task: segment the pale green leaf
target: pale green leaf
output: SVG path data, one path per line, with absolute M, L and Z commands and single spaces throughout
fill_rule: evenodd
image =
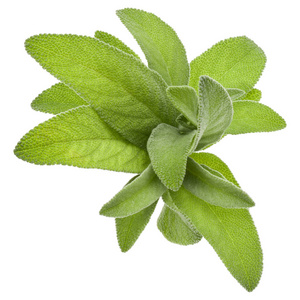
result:
M 132 55 L 139 59 L 140 59 L 138 55 L 130 48 L 119 39 L 116 37 L 108 33 L 101 31 L 96 31 L 95 34 L 95 38 L 99 39 L 99 40 L 108 44 L 115 47 L 124 52 Z
M 52 165 L 56 164 L 69 165 L 86 168 L 98 168 L 116 171 L 139 173 L 143 171 L 149 164 L 149 158 L 146 152 L 123 138 L 114 130 L 109 127 L 98 115 L 95 110 L 88 106 L 81 106 L 58 115 L 39 125 L 25 135 L 17 145 L 14 152 L 16 156 L 26 161 L 37 164 L 45 164 Z
M 188 86 L 172 86 L 167 88 L 167 94 L 172 103 L 183 116 L 192 124 L 197 127 L 198 122 L 197 121 L 199 101 L 198 98 L 196 91 L 192 88 Z
M 127 252 L 134 244 L 148 223 L 153 213 L 157 203 L 157 201 L 154 203 L 137 213 L 123 218 L 116 218 L 115 222 L 116 224 L 117 235 L 118 243 L 122 252 Z
M 266 58 L 264 52 L 250 39 L 244 36 L 230 38 L 219 42 L 202 54 L 193 60 L 190 64 L 191 69 L 190 74 L 190 80 L 189 85 L 197 90 L 200 75 L 208 75 L 217 81 L 226 88 L 238 88 L 248 93 L 256 83 L 261 75 L 266 62 Z
M 156 175 L 151 165 L 149 165 L 139 176 L 127 185 L 118 193 L 107 203 L 100 209 L 100 214 L 105 216 L 119 218 L 123 218 L 137 213 L 149 206 L 159 199 L 160 196 L 166 191 L 166 187 L 164 186 Z
M 185 175 L 187 158 L 190 153 L 192 144 L 195 137 L 196 130 L 182 133 L 175 127 L 165 124 L 159 124 L 152 132 L 147 144 L 147 148 L 154 171 L 165 186 L 170 189 L 174 190 L 178 190 L 181 185 Z
M 257 132 L 269 132 L 279 130 L 285 128 L 286 124 L 283 118 L 273 110 L 269 107 L 256 101 L 243 100 L 233 102 L 233 107 L 234 113 L 232 121 L 230 125 L 227 129 L 225 134 L 237 134 Z
M 199 150 L 211 144 L 215 143 L 220 140 L 228 126 L 230 125 L 232 119 L 233 111 L 232 106 L 232 102 L 229 95 L 225 89 L 217 82 L 211 78 L 207 76 L 201 76 L 199 84 L 199 95 L 200 103 L 202 103 L 202 107 L 201 110 L 203 111 L 201 119 L 202 120 L 202 124 L 199 129 L 204 128 L 204 133 L 202 134 L 196 150 Z
M 35 110 L 47 113 L 56 114 L 63 112 L 76 107 L 84 105 L 88 105 L 88 103 L 84 100 L 71 89 L 63 83 L 57 83 L 48 89 L 44 91 L 35 98 L 31 104 L 31 107 Z
M 260 279 L 262 272 L 262 252 L 257 232 L 249 212 L 247 209 L 227 209 L 211 205 L 204 201 L 196 197 L 183 187 L 178 192 L 170 192 L 172 199 L 181 212 L 189 217 L 189 219 L 197 229 L 211 245 L 217 253 L 229 271 L 246 290 L 251 291 L 256 287 Z
M 239 100 L 247 100 L 260 101 L 262 95 L 261 91 L 255 88 L 252 89 L 245 95 Z
M 227 180 L 215 175 L 215 171 L 210 172 L 208 169 L 203 167 L 190 158 L 189 157 L 187 164 L 187 172 L 183 184 L 184 187 L 197 197 L 213 205 L 222 207 L 227 208 L 246 208 L 254 206 L 253 200 L 241 189 L 235 185 L 231 182 Z
M 162 79 L 160 75 L 146 67 L 141 61 L 126 53 L 94 38 L 72 35 L 38 35 L 30 38 L 25 43 L 27 52 L 38 61 L 46 70 L 73 89 L 80 96 L 95 108 L 103 120 L 116 130 L 124 137 L 135 145 L 145 148 L 147 140 L 153 129 L 159 124 L 163 122 L 176 126 L 177 111 L 170 102 L 166 94 L 167 85 Z
M 145 55 L 148 62 L 148 66 L 159 73 L 169 85 L 179 86 L 188 84 L 189 74 L 189 66 L 184 47 L 174 30 L 159 18 L 151 13 L 136 9 L 126 8 L 127 9 L 118 10 L 117 13 L 118 17 L 131 33 L 139 44 Z
M 245 94 L 246 93 L 242 90 L 234 88 L 228 88 L 226 89 L 232 101 L 235 101 L 241 99 Z

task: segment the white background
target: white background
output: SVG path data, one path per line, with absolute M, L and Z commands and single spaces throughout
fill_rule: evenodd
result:
M 0 299 L 60 300 L 64 299 L 217 299 L 221 297 L 227 299 L 300 299 L 299 282 L 299 210 L 300 206 L 299 185 L 299 68 L 299 31 L 300 27 L 298 1 L 287 0 L 283 1 L 213 1 L 112 1 L 63 1 L 28 1 L 6 1 L 1 3 L 1 56 L 1 128 L 1 139 L 0 268 Z M 127 7 L 139 8 L 155 13 L 175 29 L 186 48 L 189 61 L 220 40 L 239 35 L 245 35 L 254 40 L 266 53 L 268 60 L 266 68 L 257 86 L 263 93 L 262 103 L 269 105 L 286 119 L 288 127 L 280 132 L 230 136 L 210 149 L 228 164 L 242 186 L 252 197 L 257 204 L 251 211 L 259 233 L 264 253 L 264 270 L 260 285 L 251 293 L 246 292 L 229 273 L 205 239 L 196 245 L 185 247 L 169 243 L 156 228 L 156 221 L 161 203 L 157 208 L 149 224 L 135 245 L 128 253 L 124 254 L 118 248 L 113 220 L 98 215 L 99 209 L 124 185 L 131 175 L 99 170 L 89 170 L 60 166 L 35 166 L 17 159 L 13 154 L 14 146 L 27 131 L 51 116 L 31 110 L 30 103 L 39 93 L 57 81 L 39 66 L 25 51 L 23 44 L 26 38 L 38 33 L 67 33 L 93 35 L 95 30 L 107 31 L 119 37 L 142 56 L 137 44 L 115 14 L 115 10 Z

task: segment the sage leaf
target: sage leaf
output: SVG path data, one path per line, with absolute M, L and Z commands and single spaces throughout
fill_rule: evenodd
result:
M 159 18 L 153 14 L 138 9 L 126 8 L 127 9 L 118 10 L 117 15 L 134 37 L 140 46 L 144 53 L 148 62 L 148 66 L 159 73 L 169 86 L 170 85 L 179 86 L 188 84 L 189 74 L 189 66 L 184 46 L 173 29 Z
M 245 94 L 246 93 L 242 90 L 233 88 L 228 88 L 226 89 L 232 101 L 234 101 L 238 100 L 244 96 Z
M 233 107 L 234 113 L 232 121 L 230 125 L 227 129 L 225 133 L 228 134 L 238 134 L 258 132 L 269 132 L 273 131 L 280 130 L 286 127 L 286 123 L 282 117 L 277 113 L 269 107 L 256 101 L 243 100 L 233 102 Z
M 139 176 L 127 185 L 118 193 L 107 203 L 100 209 L 100 214 L 108 217 L 123 218 L 137 213 L 154 203 L 166 190 L 166 188 L 161 182 L 156 175 L 151 165 L 149 165 Z
M 76 93 L 95 108 L 103 120 L 129 141 L 142 148 L 146 148 L 146 142 L 152 130 L 160 123 L 167 123 L 175 126 L 178 113 L 169 100 L 166 94 L 166 84 L 158 74 L 148 68 L 139 60 L 128 54 L 94 38 L 72 35 L 58 35 L 47 34 L 30 37 L 25 43 L 27 52 L 41 64 L 46 70 L 76 91 Z
M 130 48 L 119 39 L 116 37 L 108 33 L 101 31 L 96 31 L 94 36 L 101 41 L 106 43 L 124 52 L 132 55 L 138 59 L 140 59 L 138 55 Z
M 211 78 L 207 76 L 201 76 L 199 84 L 199 97 L 202 107 L 203 113 L 201 118 L 203 123 L 201 127 L 205 128 L 203 133 L 201 137 L 196 150 L 200 150 L 209 145 L 215 143 L 221 139 L 225 131 L 231 122 L 233 113 L 232 102 L 228 93 L 220 84 Z
M 262 252 L 257 232 L 249 211 L 246 209 L 228 209 L 212 205 L 196 197 L 182 186 L 177 192 L 169 191 L 172 199 L 181 212 L 187 215 L 189 219 L 197 229 L 211 245 L 217 253 L 229 271 L 238 282 L 248 291 L 252 291 L 257 285 L 260 279 L 262 272 Z
M 181 185 L 185 175 L 187 158 L 190 153 L 193 142 L 196 132 L 195 130 L 182 133 L 175 127 L 165 124 L 160 124 L 152 131 L 147 144 L 147 148 L 153 168 L 155 172 L 163 184 L 169 189 L 174 190 L 178 190 Z
M 211 172 L 207 169 L 200 165 L 190 158 L 189 157 L 187 164 L 187 172 L 183 184 L 184 187 L 197 197 L 213 205 L 218 206 L 225 208 L 246 208 L 254 206 L 253 200 L 241 189 L 229 181 L 220 177 L 215 175 L 216 170 Z
M 251 90 L 240 99 L 241 100 L 245 100 L 260 101 L 262 95 L 261 91 L 255 88 L 254 88 Z
M 117 234 L 118 243 L 122 252 L 127 252 L 135 243 L 138 238 L 145 228 L 149 221 L 155 209 L 156 205 L 158 201 L 154 202 L 154 203 L 137 213 L 124 218 L 117 218 L 115 219 Z
M 51 165 L 58 164 L 88 168 L 95 168 L 134 173 L 140 173 L 149 165 L 149 157 L 145 151 L 127 141 L 114 130 L 109 127 L 99 116 L 94 109 L 88 106 L 81 106 L 60 114 L 39 125 L 25 135 L 16 146 L 14 152 L 17 157 L 26 161 L 37 164 L 44 164 Z
M 190 64 L 190 78 L 189 85 L 197 90 L 200 75 L 207 75 L 217 81 L 226 88 L 238 88 L 248 93 L 256 83 L 261 75 L 266 63 L 266 58 L 264 52 L 250 39 L 244 36 L 231 38 L 221 41 L 193 60 Z
M 52 86 L 44 91 L 35 98 L 31 104 L 31 106 L 34 110 L 52 114 L 58 114 L 73 108 L 84 105 L 88 105 L 88 103 L 84 100 L 71 89 L 63 83 L 57 83 Z

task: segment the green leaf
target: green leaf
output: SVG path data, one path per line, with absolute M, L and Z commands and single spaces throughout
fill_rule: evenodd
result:
M 196 150 L 199 150 L 211 144 L 215 143 L 220 140 L 228 126 L 230 125 L 232 119 L 233 111 L 232 106 L 232 102 L 229 95 L 225 89 L 217 82 L 211 78 L 207 76 L 201 76 L 199 84 L 199 93 L 200 103 L 202 103 L 202 109 L 203 113 L 201 118 L 203 123 L 201 127 L 205 128 Z
M 166 187 L 163 185 L 154 172 L 150 164 L 145 171 L 138 177 L 127 185 L 118 193 L 107 203 L 100 209 L 100 214 L 110 217 L 121 218 L 127 217 L 135 214 L 139 212 L 152 204 L 166 191 Z
M 228 167 L 220 158 L 213 154 L 204 152 L 200 152 L 198 153 L 194 153 L 189 156 L 199 164 L 204 165 L 205 165 L 221 173 L 226 179 L 234 184 L 239 187 L 240 187 L 234 176 Z
M 88 105 L 88 103 L 84 100 L 71 89 L 63 83 L 57 83 L 48 89 L 44 91 L 35 98 L 31 104 L 31 106 L 34 110 L 54 114 L 58 114 L 73 108 L 84 105 Z
M 164 205 L 160 215 L 157 221 L 158 228 L 166 239 L 171 242 L 181 245 L 190 245 L 198 243 L 202 238 L 201 234 L 195 232 L 188 226 L 186 221 L 182 221 L 184 217 L 168 207 L 167 205 Z
M 262 95 L 261 91 L 255 88 L 251 90 L 243 97 L 242 96 L 241 100 L 247 100 L 260 101 Z
M 37 164 L 45 164 L 52 165 L 56 164 L 69 165 L 85 168 L 98 168 L 116 171 L 139 173 L 143 171 L 149 163 L 147 152 L 132 144 L 123 138 L 114 130 L 109 127 L 98 115 L 95 110 L 88 106 L 82 106 L 58 115 L 39 125 L 25 135 L 17 145 L 14 152 L 17 157 L 26 161 Z
M 170 192 L 173 201 L 183 214 L 186 214 L 196 228 L 212 246 L 235 279 L 248 291 L 252 291 L 257 285 L 260 279 L 262 272 L 262 252 L 257 232 L 252 219 L 247 209 L 227 209 L 211 205 L 193 195 L 182 186 L 178 192 Z
M 134 244 L 148 223 L 153 213 L 155 208 L 158 201 L 154 202 L 154 203 L 137 213 L 124 218 L 117 218 L 115 219 L 117 234 L 118 243 L 120 247 L 122 252 L 127 252 Z
M 192 144 L 195 137 L 196 130 L 182 133 L 175 127 L 165 124 L 159 124 L 152 132 L 147 144 L 148 151 L 153 168 L 155 172 L 163 184 L 168 188 L 174 190 L 178 190 L 181 185 L 185 175 L 187 158 L 190 153 Z
M 158 74 L 148 68 L 140 61 L 128 54 L 94 38 L 72 35 L 38 35 L 30 38 L 25 43 L 27 52 L 38 61 L 46 70 L 73 89 L 80 96 L 95 108 L 103 120 L 129 141 L 140 147 L 145 148 L 147 140 L 153 129 L 159 124 L 164 122 L 176 126 L 177 111 L 172 105 L 166 94 L 166 84 Z
M 139 59 L 140 59 L 138 55 L 130 48 L 119 39 L 116 37 L 108 33 L 101 31 L 96 31 L 95 34 L 95 38 L 99 39 L 99 40 L 117 48 L 120 50 L 121 50 L 126 53 L 130 54 Z
M 196 91 L 192 88 L 188 86 L 172 86 L 167 88 L 167 94 L 172 103 L 183 116 L 192 124 L 197 127 L 198 121 L 197 119 L 198 113 L 199 100 Z
M 256 101 L 244 100 L 239 101 L 235 101 L 233 104 L 233 108 L 234 112 L 233 119 L 230 125 L 227 129 L 225 134 L 237 134 L 257 132 L 269 132 L 279 130 L 285 128 L 286 124 L 283 118 L 273 110 L 269 107 Z
M 192 193 L 192 194 L 206 202 L 216 206 L 227 208 L 246 208 L 254 206 L 254 202 L 245 192 L 235 185 L 229 181 L 220 177 L 215 175 L 216 170 L 211 172 L 206 168 L 200 165 L 190 158 L 189 157 L 187 164 L 187 172 L 185 178 L 183 182 L 183 186 Z
M 264 52 L 251 40 L 244 36 L 230 38 L 222 41 L 216 44 L 201 55 L 194 59 L 190 64 L 191 69 L 190 74 L 190 80 L 189 85 L 197 90 L 200 75 L 208 75 L 217 81 L 226 88 L 238 88 L 248 93 L 256 83 L 261 75 L 266 62 L 266 58 Z
M 127 9 L 118 10 L 117 13 L 118 17 L 131 33 L 139 44 L 145 55 L 148 62 L 148 67 L 156 71 L 161 75 L 168 85 L 187 85 L 189 77 L 189 66 L 184 47 L 174 30 L 159 18 L 151 13 L 136 9 L 126 8 Z
M 226 89 L 232 101 L 234 101 L 238 100 L 244 96 L 245 94 L 246 93 L 242 90 L 233 88 L 228 88 Z

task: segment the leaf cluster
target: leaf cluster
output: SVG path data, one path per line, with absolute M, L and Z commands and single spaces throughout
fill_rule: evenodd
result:
M 97 31 L 94 37 L 71 35 L 41 34 L 28 38 L 25 43 L 26 50 L 40 65 L 60 81 L 40 94 L 32 103 L 32 109 L 56 115 L 31 130 L 20 140 L 14 151 L 16 156 L 31 163 L 52 165 L 56 164 L 69 165 L 85 168 L 94 168 L 138 174 L 99 211 L 102 216 L 115 217 L 118 241 L 123 253 L 131 248 L 149 221 L 159 199 L 163 199 L 164 205 L 157 223 L 158 228 L 166 239 L 176 244 L 187 245 L 198 243 L 203 237 L 209 242 L 231 273 L 250 292 L 258 285 L 262 270 L 262 252 L 257 232 L 249 212 L 254 203 L 250 196 L 242 190 L 226 164 L 215 155 L 205 152 L 197 152 L 211 146 L 227 135 L 279 130 L 285 127 L 285 120 L 269 107 L 260 103 L 261 93 L 255 86 L 265 66 L 266 58 L 264 52 L 251 40 L 244 36 L 227 39 L 216 44 L 188 64 L 184 47 L 174 30 L 154 14 L 135 9 L 121 9 L 116 14 L 134 37 L 145 54 L 148 66 L 143 63 L 137 54 L 120 40 L 109 33 Z

